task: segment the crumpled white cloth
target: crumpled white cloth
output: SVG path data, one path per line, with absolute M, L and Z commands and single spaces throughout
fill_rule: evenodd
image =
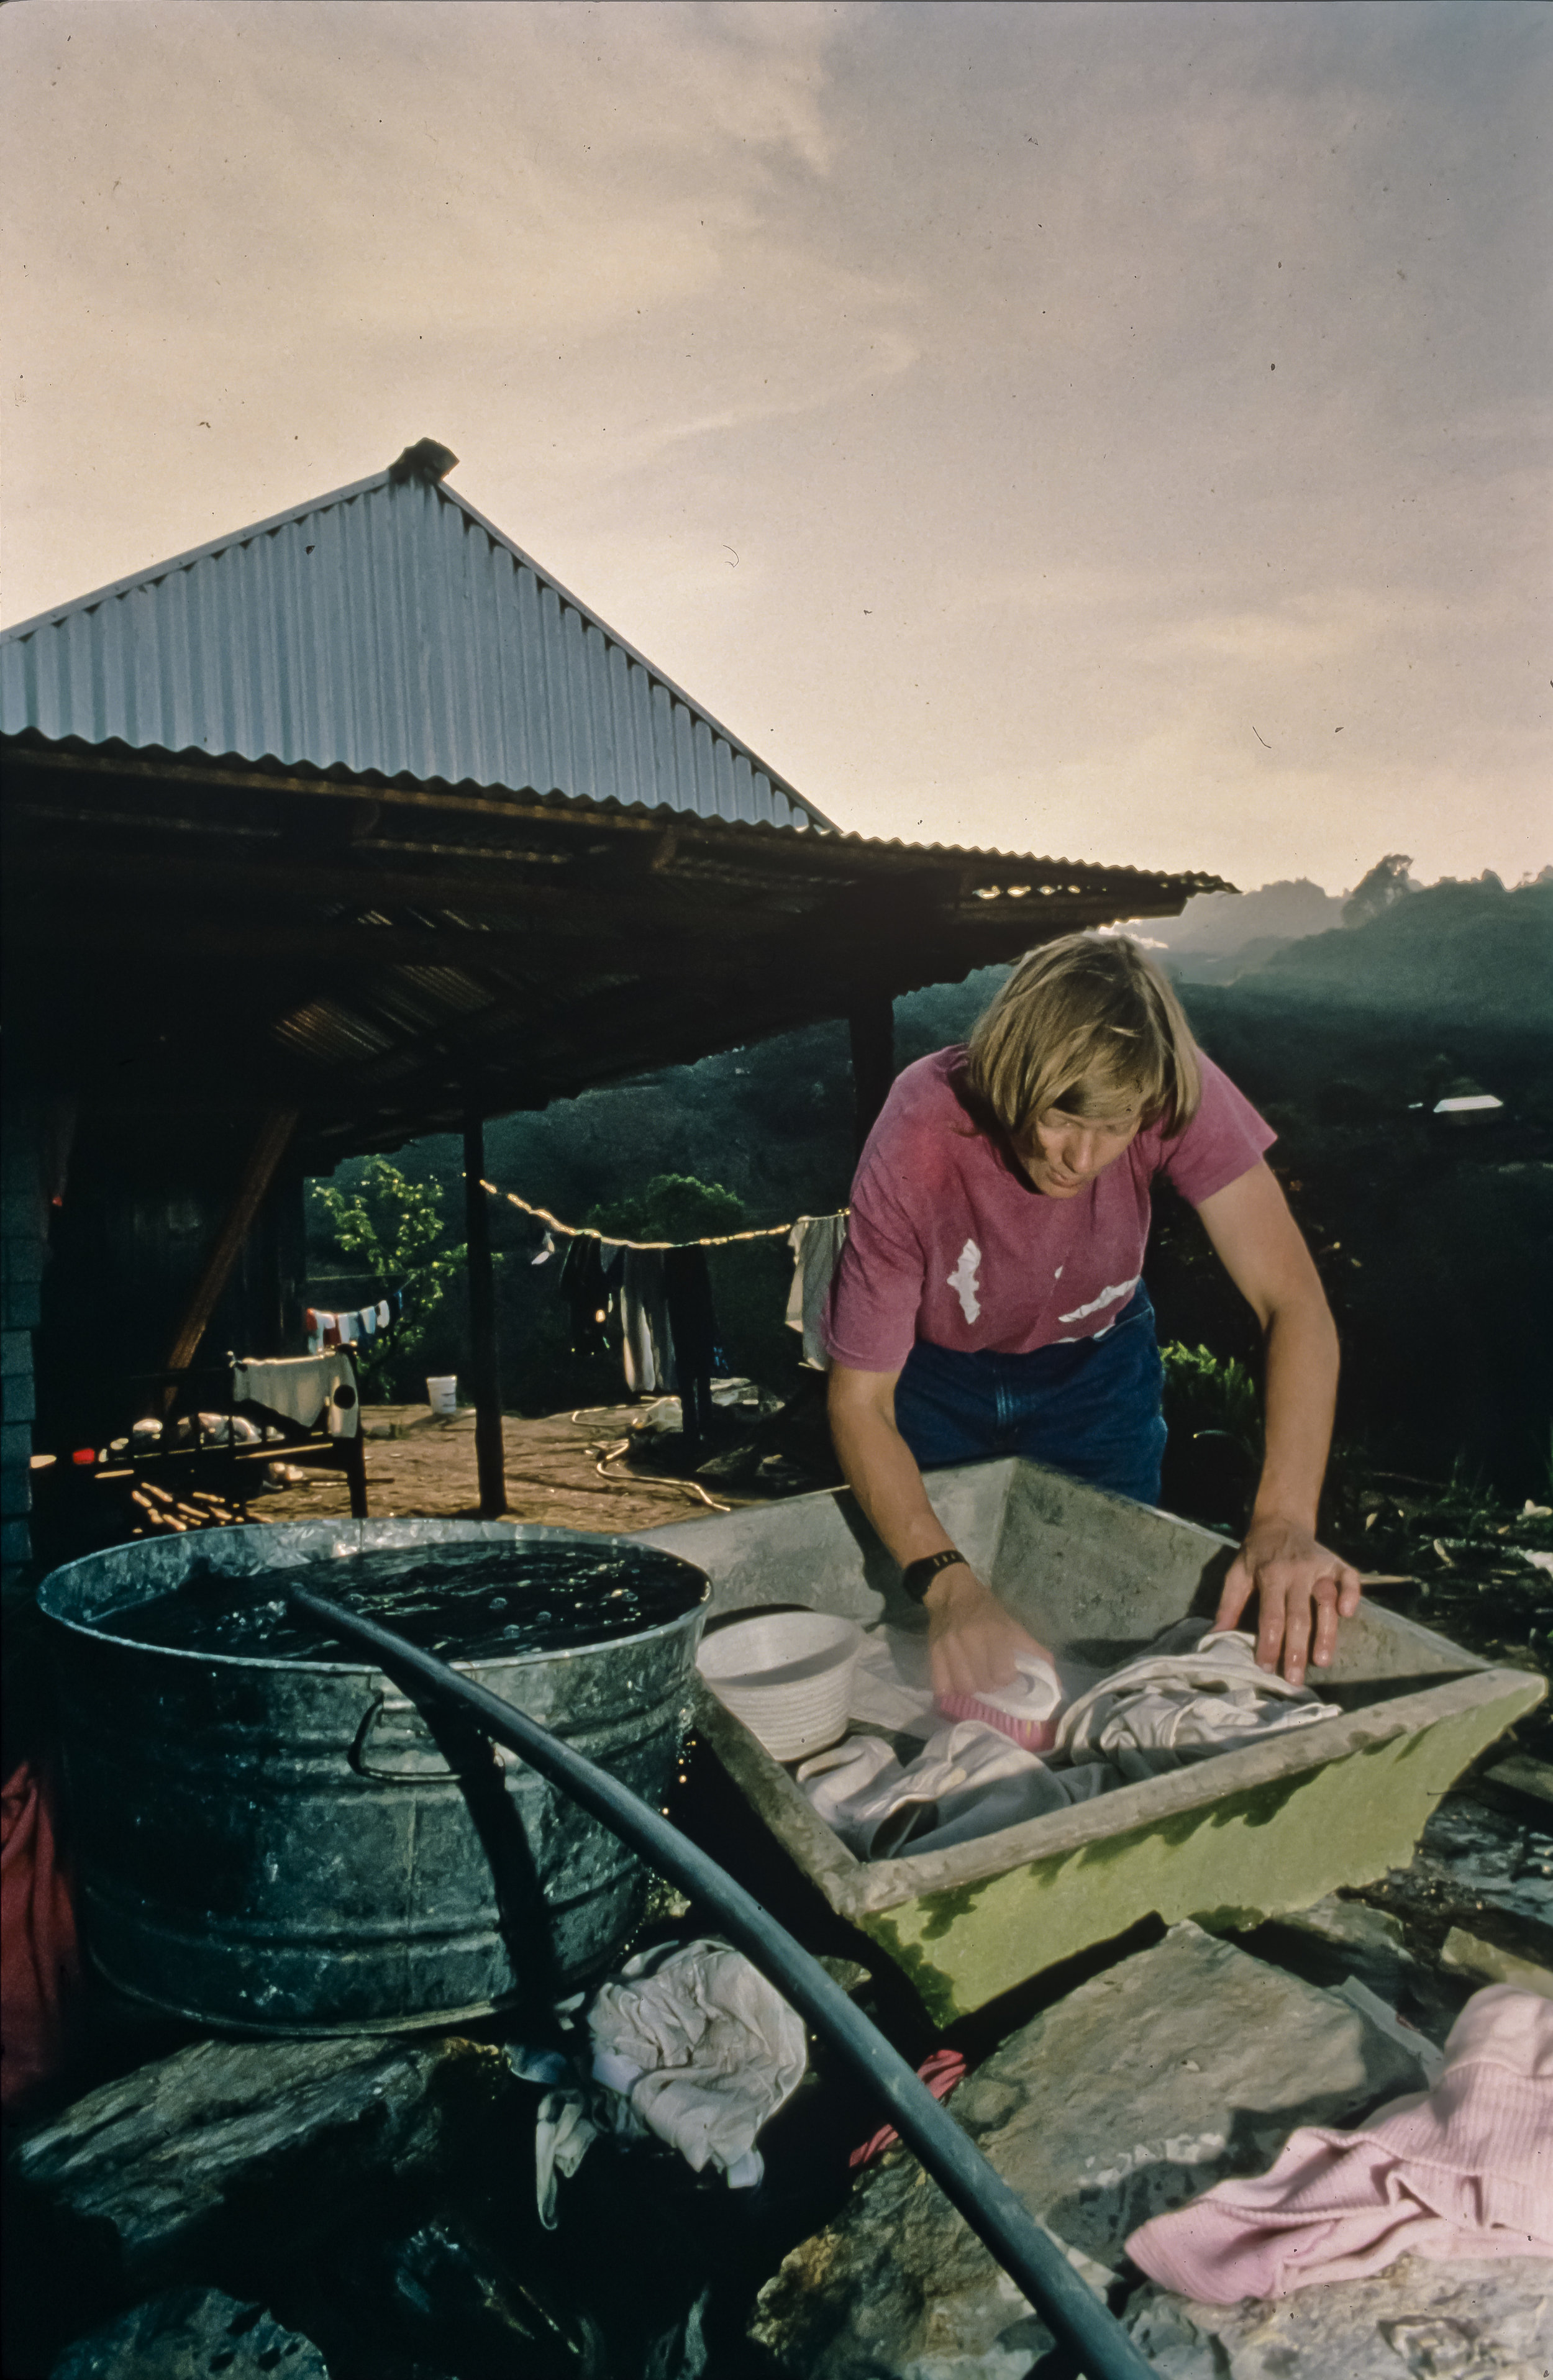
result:
M 1096 1765 L 1058 1772 L 986 1721 L 964 1720 L 933 1733 L 920 1755 L 904 1767 L 889 1743 L 878 1736 L 855 1735 L 801 1764 L 795 1777 L 814 1808 L 859 1858 L 875 1859 L 943 1849 L 1067 1807 L 1119 1781 L 1113 1772 Z
M 807 2064 L 803 2021 L 745 1956 L 714 1937 L 640 1954 L 627 1962 L 620 1978 L 602 1985 L 588 2012 L 595 2081 L 624 2095 L 641 2125 L 677 2149 L 698 2173 L 710 2163 L 724 2172 L 732 2188 L 758 2183 L 764 2167 L 754 2142 L 765 2124 L 797 2087 Z
M 1339 1706 L 1322 1702 L 1308 1686 L 1296 1686 L 1256 1666 L 1254 1635 L 1244 1632 L 1214 1632 L 1197 1619 L 1187 1619 L 1166 1630 L 1143 1656 L 1112 1672 L 1067 1707 L 1059 1723 L 1055 1752 L 1076 1764 L 1109 1761 L 1130 1781 L 1138 1781 L 1244 1745 L 1261 1737 L 1339 1716 Z

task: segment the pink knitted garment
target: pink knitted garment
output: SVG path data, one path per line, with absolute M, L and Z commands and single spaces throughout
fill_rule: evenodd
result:
M 1293 2132 L 1270 2171 L 1259 2179 L 1225 2180 L 1188 2205 L 1143 2224 L 1125 2243 L 1134 2262 L 1157 2283 L 1204 2302 L 1230 2304 L 1245 2298 L 1278 2298 L 1314 2282 L 1367 2278 L 1406 2253 L 1438 2259 L 1553 2253 L 1553 2002 L 1509 1985 L 1494 1985 L 1474 1994 L 1447 2039 L 1445 2069 L 1431 2093 L 1393 2101 L 1356 2132 L 1306 2127 Z

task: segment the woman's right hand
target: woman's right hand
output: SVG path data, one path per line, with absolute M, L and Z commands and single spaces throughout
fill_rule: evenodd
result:
M 1022 1653 L 1051 1658 L 1004 1607 L 965 1562 L 943 1568 L 932 1581 L 923 1602 L 929 1621 L 928 1642 L 931 1680 L 935 1694 L 977 1695 L 1008 1686 L 1016 1673 L 1016 1657 Z

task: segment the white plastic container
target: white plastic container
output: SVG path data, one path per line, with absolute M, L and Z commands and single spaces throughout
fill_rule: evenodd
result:
M 822 1612 L 804 1610 L 759 1615 L 722 1626 L 703 1641 L 698 1656 L 698 1669 L 720 1701 L 749 1728 L 768 1754 L 783 1763 L 801 1759 L 837 1742 L 845 1733 L 852 1678 L 862 1645 L 862 1632 L 855 1621 Z
M 445 1417 L 455 1415 L 458 1410 L 457 1387 L 457 1376 L 427 1377 L 426 1383 L 428 1400 L 433 1415 Z

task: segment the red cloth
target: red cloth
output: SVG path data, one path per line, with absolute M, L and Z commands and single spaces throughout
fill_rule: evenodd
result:
M 966 2061 L 963 2054 L 952 2048 L 944 2048 L 931 2054 L 917 2071 L 935 2099 L 942 2101 L 952 2090 L 966 2072 Z M 899 2134 L 893 2127 L 886 2125 L 853 2152 L 849 2159 L 849 2168 L 855 2170 L 867 2166 L 898 2142 Z
M 6 1779 L 0 1801 L 0 2103 L 7 2112 L 33 2088 L 56 2074 L 66 2059 L 71 2007 L 79 1973 L 77 1932 L 68 1879 L 59 1855 L 54 1791 L 47 1769 L 24 1761 Z
M 1171 1140 L 1158 1124 L 1139 1133 L 1120 1157 L 1072 1198 L 1043 1197 L 1013 1172 L 991 1139 L 976 1131 L 951 1086 L 965 1050 L 954 1046 L 908 1066 L 897 1079 L 863 1152 L 852 1192 L 852 1213 L 823 1318 L 823 1339 L 834 1362 L 866 1371 L 898 1371 L 919 1338 L 952 1351 L 1016 1353 L 1098 1336 L 1115 1322 L 1139 1283 L 1149 1224 L 1151 1182 L 1160 1173 L 1196 1206 L 1255 1167 L 1276 1135 L 1220 1070 L 1199 1052 L 1203 1100 L 1189 1125 Z

